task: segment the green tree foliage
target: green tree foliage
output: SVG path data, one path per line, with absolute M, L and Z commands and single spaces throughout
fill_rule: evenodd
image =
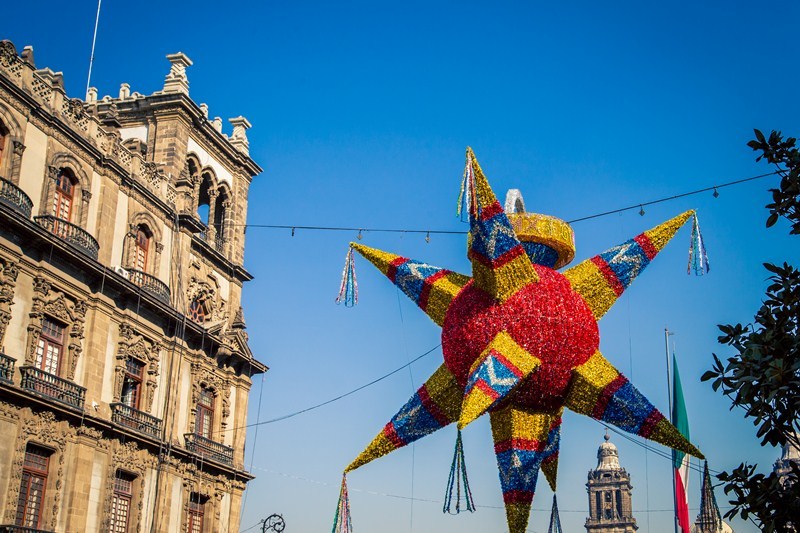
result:
M 781 216 L 787 218 L 792 225 L 791 234 L 800 234 L 800 152 L 796 146 L 796 139 L 790 136 L 784 140 L 780 131 L 772 131 L 768 140 L 758 129 L 754 130 L 756 138 L 748 143 L 749 148 L 762 153 L 755 159 L 759 161 L 763 159 L 776 167 L 782 178 L 778 189 L 769 189 L 773 196 L 773 202 L 765 206 L 770 212 L 767 222 L 767 227 L 773 226 Z
M 713 389 L 721 392 L 731 400 L 731 409 L 738 407 L 744 409 L 745 417 L 752 420 L 763 445 L 792 445 L 800 447 L 800 298 L 800 271 L 785 263 L 781 266 L 765 263 L 765 267 L 771 274 L 764 302 L 749 325 L 718 325 L 722 334 L 718 339 L 720 343 L 732 347 L 735 353 L 724 364 L 715 353 L 713 367 L 702 376 L 702 381 L 711 381 Z M 790 462 L 788 475 L 781 479 L 774 471 L 767 475 L 756 473 L 757 465 L 742 463 L 731 472 L 722 472 L 717 477 L 721 481 L 733 507 L 725 513 L 726 518 L 741 516 L 754 522 L 765 532 L 787 533 L 796 531 L 800 518 L 800 465 Z M 770 189 L 774 201 L 766 206 L 770 213 L 766 223 L 769 228 L 782 216 L 792 224 L 790 234 L 800 234 L 800 156 L 794 138 L 783 139 L 781 132 L 772 131 L 768 140 L 759 130 L 755 130 L 756 139 L 747 144 L 762 154 L 757 157 L 777 166 L 781 177 L 780 189 Z

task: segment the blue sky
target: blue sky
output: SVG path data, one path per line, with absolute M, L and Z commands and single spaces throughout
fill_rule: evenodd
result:
M 464 230 L 454 213 L 466 145 L 473 147 L 499 197 L 510 187 L 522 189 L 529 210 L 572 219 L 767 172 L 746 146 L 754 127 L 797 135 L 799 116 L 796 23 L 800 9 L 794 2 L 718 2 L 661 4 L 574 2 L 565 7 L 554 3 L 402 2 L 131 2 L 104 1 L 92 80 L 101 95 L 116 95 L 121 82 L 146 95 L 160 88 L 169 67 L 164 55 L 183 50 L 195 63 L 188 70 L 192 98 L 209 104 L 210 116 L 245 116 L 254 124 L 249 133 L 251 154 L 266 170 L 252 183 L 249 223 Z M 711 469 L 730 469 L 745 459 L 769 468 L 779 451 L 760 448 L 752 426 L 698 378 L 710 365 L 711 353 L 728 354 L 716 341 L 718 323 L 748 322 L 758 307 L 765 285 L 764 261 L 800 262 L 800 248 L 783 221 L 770 231 L 764 228 L 770 178 L 675 201 L 574 224 L 580 261 L 690 208 L 698 208 L 712 266 L 712 274 L 698 279 L 685 274 L 689 233 L 686 227 L 600 323 L 602 351 L 663 411 L 667 408 L 663 328 L 673 330 L 694 441 L 708 454 Z M 272 369 L 252 387 L 250 421 L 263 420 L 290 413 L 344 393 L 398 367 L 438 344 L 440 330 L 365 261 L 356 263 L 362 302 L 352 310 L 333 304 L 347 246 L 355 232 L 281 231 L 251 228 L 247 233 L 246 266 L 257 278 L 245 288 L 245 312 L 254 353 Z M 326 407 L 250 432 L 247 455 L 257 479 L 249 486 L 242 525 L 245 529 L 272 512 L 283 513 L 289 531 L 324 531 L 331 527 L 341 471 L 441 362 L 439 350 L 381 383 Z M 361 532 L 502 531 L 505 521 L 487 419 L 481 419 L 464 431 L 464 447 L 478 513 L 443 517 L 441 506 L 455 435 L 449 428 L 363 468 L 349 477 L 354 525 Z M 0 23 L 0 36 L 35 49 L 37 66 L 64 71 L 68 94 L 84 95 L 96 3 L 10 2 Z M 558 497 L 565 531 L 581 531 L 588 507 L 584 485 L 604 430 L 597 422 L 569 413 L 564 419 Z M 672 532 L 670 462 L 619 437 L 612 437 L 634 482 L 633 505 L 641 532 Z M 463 237 L 365 233 L 363 243 L 468 273 Z M 551 494 L 542 478 L 528 531 L 546 531 Z M 699 506 L 698 475 L 690 486 L 691 509 Z M 736 522 L 736 531 L 755 532 L 754 525 Z

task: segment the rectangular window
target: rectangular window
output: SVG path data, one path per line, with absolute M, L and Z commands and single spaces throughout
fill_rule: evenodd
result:
M 188 533 L 202 533 L 206 498 L 196 493 L 191 493 L 190 496 L 188 516 L 188 525 L 187 529 Z
M 36 350 L 36 356 L 35 365 L 42 370 L 53 375 L 58 375 L 60 363 L 63 354 L 64 334 L 65 327 L 58 323 L 45 317 L 42 324 L 42 329 Z
M 40 524 L 47 479 L 50 451 L 32 444 L 28 444 L 25 453 L 15 520 L 15 525 L 25 527 L 38 528 Z
M 130 514 L 132 495 L 132 483 L 135 478 L 131 475 L 118 470 L 115 475 L 115 479 L 111 511 L 111 521 L 109 531 L 112 533 L 127 533 Z
M 123 383 L 121 402 L 126 405 L 135 409 L 139 409 L 141 386 L 143 380 L 144 364 L 136 359 L 130 358 L 126 362 L 126 372 Z
M 213 391 L 205 388 L 201 390 L 197 406 L 196 421 L 196 434 L 210 439 L 212 435 L 214 408 L 214 398 Z

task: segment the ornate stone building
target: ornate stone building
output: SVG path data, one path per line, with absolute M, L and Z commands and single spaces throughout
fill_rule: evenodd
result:
M 600 446 L 597 453 L 598 461 L 597 467 L 588 473 L 587 489 L 589 497 L 589 504 L 590 514 L 585 523 L 586 531 L 592 533 L 634 533 L 638 528 L 632 514 L 632 508 L 631 497 L 632 487 L 629 474 L 620 466 L 617 447 L 609 441 L 610 437 L 606 432 L 605 441 Z
M 233 118 L 231 135 L 222 134 L 222 120 L 208 118 L 208 107 L 190 100 L 186 68 L 193 63 L 183 53 L 167 56 L 171 66 L 162 90 L 145 97 L 123 84 L 117 97 L 99 98 L 92 88 L 84 101 L 66 96 L 61 73 L 36 68 L 31 47 L 18 52 L 10 41 L 0 44 L 0 441 L 0 531 L 82 531 L 211 533 L 239 531 L 242 492 L 252 476 L 244 470 L 245 423 L 252 376 L 268 369 L 251 354 L 241 307 L 242 284 L 252 278 L 243 267 L 244 227 L 250 182 L 262 169 L 248 156 L 247 119 Z
M 701 491 L 701 499 L 700 510 L 695 521 L 691 529 L 691 533 L 733 533 L 733 531 L 727 523 L 723 521 L 716 500 L 707 462 L 704 465 L 703 481 Z

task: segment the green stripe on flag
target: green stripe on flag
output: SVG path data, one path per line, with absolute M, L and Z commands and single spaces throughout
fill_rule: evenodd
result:
M 686 439 L 689 440 L 689 427 L 687 415 L 676 358 L 673 352 L 673 403 L 671 417 L 671 422 Z M 673 450 L 673 458 L 674 466 L 676 469 L 681 467 L 685 453 Z

